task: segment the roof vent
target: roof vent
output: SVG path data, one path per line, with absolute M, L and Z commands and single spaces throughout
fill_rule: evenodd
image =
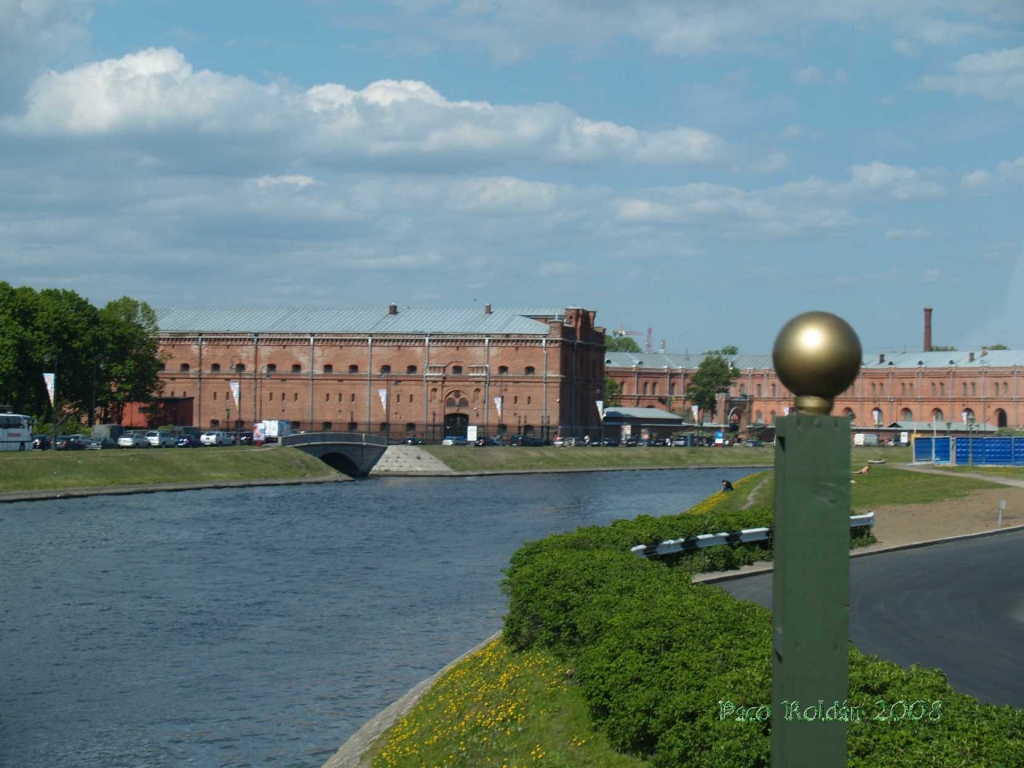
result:
M 884 354 L 879 354 L 878 361 L 879 365 L 885 362 L 885 358 Z
M 969 352 L 969 355 L 968 362 L 974 362 L 975 358 L 975 356 L 974 352 Z
M 393 303 L 389 305 L 389 314 L 392 315 L 396 315 L 397 313 L 397 305 Z
M 484 308 L 484 311 L 486 315 L 490 315 L 492 312 L 492 308 L 490 304 L 486 304 Z
M 981 357 L 987 356 L 988 352 L 988 348 L 984 346 L 983 345 L 981 352 Z

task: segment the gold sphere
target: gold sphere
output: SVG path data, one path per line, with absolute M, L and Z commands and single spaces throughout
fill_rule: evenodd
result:
M 831 412 L 834 397 L 847 389 L 855 380 L 862 362 L 862 348 L 857 334 L 845 320 L 831 313 L 820 311 L 813 311 L 799 315 L 788 322 L 778 334 L 772 352 L 774 368 L 782 384 L 796 396 L 797 412 L 827 414 Z

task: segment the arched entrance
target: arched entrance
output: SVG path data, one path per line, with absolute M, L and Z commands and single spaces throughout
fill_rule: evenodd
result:
M 444 425 L 444 436 L 463 437 L 467 435 L 469 420 L 468 414 L 458 413 L 445 414 Z
M 1007 416 L 1006 412 L 1002 409 L 997 409 L 996 412 L 997 423 L 997 427 L 1002 428 L 1007 427 Z

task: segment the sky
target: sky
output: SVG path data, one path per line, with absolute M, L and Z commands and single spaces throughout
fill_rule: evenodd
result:
M 999 343 L 1024 349 L 1024 4 L 1017 0 L 462 0 L 251 0 L 246 4 L 161 0 L 0 0 L 0 279 L 16 285 L 73 289 L 97 305 L 126 294 L 157 307 L 423 306 L 428 307 L 588 307 L 602 326 L 653 336 L 655 348 L 691 353 L 733 344 L 743 353 L 769 353 L 779 328 L 808 309 L 834 311 L 855 327 L 866 352 L 922 348 L 922 307 L 933 306 L 934 343 L 965 350 Z

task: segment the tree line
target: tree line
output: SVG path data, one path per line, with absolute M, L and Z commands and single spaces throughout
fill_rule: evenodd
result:
M 98 308 L 72 290 L 58 289 L 36 290 L 28 286 L 16 287 L 0 281 L 0 403 L 11 406 L 14 412 L 27 414 L 41 421 L 72 423 L 92 422 L 121 423 L 127 402 L 150 402 L 161 390 L 156 314 L 147 304 L 125 296 Z M 43 375 L 46 371 L 56 373 L 56 415 L 50 401 Z

